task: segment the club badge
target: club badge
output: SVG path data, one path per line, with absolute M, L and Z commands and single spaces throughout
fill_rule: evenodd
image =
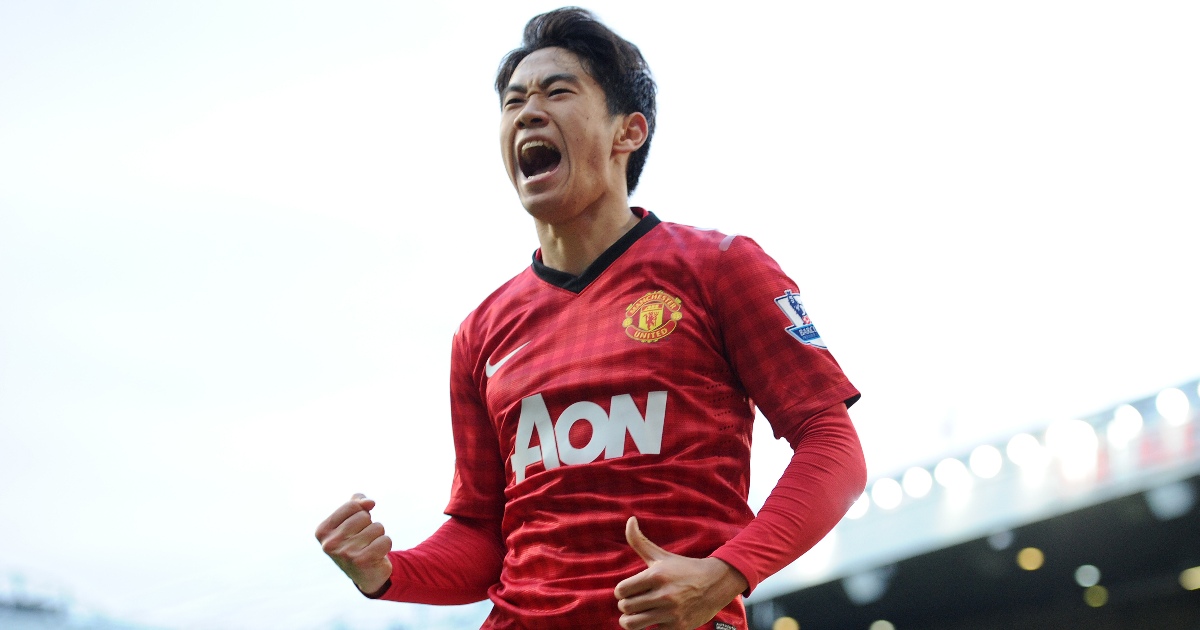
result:
M 680 299 L 659 290 L 647 293 L 627 307 L 622 325 L 627 335 L 633 339 L 646 343 L 657 342 L 673 332 L 682 318 L 682 303 Z

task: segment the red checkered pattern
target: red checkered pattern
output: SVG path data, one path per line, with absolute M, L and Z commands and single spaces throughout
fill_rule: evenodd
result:
M 828 351 L 799 341 L 784 330 L 793 324 L 774 300 L 797 287 L 752 240 L 663 222 L 646 232 L 582 290 L 573 292 L 544 280 L 531 267 L 498 289 L 466 319 L 455 338 L 452 359 L 452 410 L 457 459 L 449 515 L 477 519 L 500 519 L 505 555 L 498 584 L 488 592 L 495 606 L 484 628 L 616 628 L 619 615 L 612 592 L 616 584 L 646 567 L 624 541 L 625 519 L 636 514 L 645 535 L 669 551 L 693 557 L 707 557 L 736 535 L 755 517 L 746 503 L 754 400 L 780 436 L 798 436 L 809 417 L 858 395 Z M 746 628 L 743 605 L 736 599 L 715 620 Z M 661 409 L 661 442 L 633 430 L 653 426 Z M 649 294 L 651 305 L 631 314 L 630 307 Z M 617 417 L 634 426 L 619 440 Z M 740 567 L 755 586 L 759 572 Z M 523 412 L 527 431 L 519 436 Z

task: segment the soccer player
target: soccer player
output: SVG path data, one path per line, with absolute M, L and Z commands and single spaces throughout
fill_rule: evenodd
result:
M 484 628 L 746 629 L 742 596 L 814 545 L 834 526 L 865 486 L 865 463 L 846 408 L 860 396 L 834 361 L 802 306 L 795 283 L 750 239 L 668 223 L 627 202 L 643 168 L 654 130 L 656 88 L 640 51 L 580 9 L 561 9 L 531 19 L 521 47 L 504 57 L 496 81 L 501 103 L 500 145 L 505 169 L 536 228 L 540 246 L 530 266 L 486 298 L 464 321 L 454 337 L 450 386 L 456 462 L 446 523 L 416 548 L 394 552 L 381 524 L 371 520 L 373 501 L 357 494 L 319 525 L 316 533 L 324 550 L 368 597 L 436 604 L 494 602 Z M 757 516 L 747 506 L 751 430 L 755 405 L 795 450 L 786 470 Z

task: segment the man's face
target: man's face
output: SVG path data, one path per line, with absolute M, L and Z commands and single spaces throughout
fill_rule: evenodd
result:
M 516 68 L 503 95 L 500 137 L 502 154 L 507 172 L 524 207 L 537 219 L 551 223 L 569 220 L 607 195 L 625 191 L 624 162 L 616 159 L 613 140 L 619 135 L 622 117 L 609 115 L 603 90 L 587 72 L 574 54 L 561 48 L 544 48 L 531 53 Z

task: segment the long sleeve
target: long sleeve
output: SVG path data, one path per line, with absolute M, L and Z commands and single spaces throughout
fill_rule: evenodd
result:
M 498 582 L 505 549 L 500 538 L 499 521 L 451 517 L 430 537 L 412 549 L 389 552 L 389 558 L 392 564 L 392 576 L 379 592 L 367 595 L 373 598 L 414 603 L 445 605 L 473 603 L 487 598 L 489 588 Z
M 782 569 L 812 547 L 832 529 L 862 492 L 866 482 L 866 466 L 857 434 L 843 404 L 838 404 L 800 423 L 788 423 L 794 428 L 785 435 L 794 450 L 790 463 L 754 520 L 736 536 L 711 555 L 727 562 L 745 576 L 749 584 L 747 595 L 764 579 Z
M 750 238 L 726 236 L 708 264 L 712 268 L 709 301 L 715 308 L 715 319 L 727 357 L 746 393 L 770 423 L 776 437 L 787 439 L 794 451 L 791 461 L 756 517 L 746 527 L 711 554 L 742 572 L 752 590 L 764 579 L 778 571 L 812 547 L 834 527 L 866 485 L 866 466 L 858 437 L 846 409 L 859 398 L 859 391 L 850 383 L 824 343 L 801 300 L 799 286 Z

